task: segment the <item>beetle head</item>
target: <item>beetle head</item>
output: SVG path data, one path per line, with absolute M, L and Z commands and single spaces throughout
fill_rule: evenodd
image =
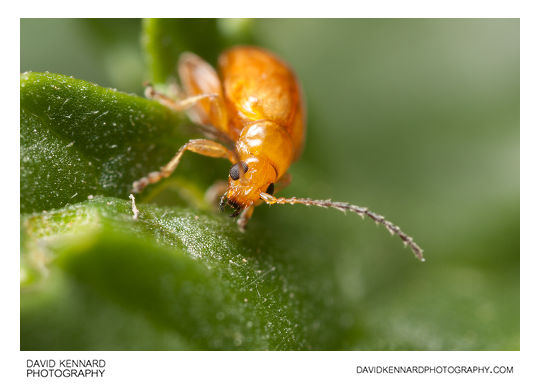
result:
M 221 208 L 228 205 L 235 209 L 233 216 L 237 216 L 241 210 L 254 204 L 260 199 L 260 193 L 265 192 L 269 193 L 273 192 L 273 184 L 277 177 L 277 173 L 274 167 L 268 161 L 254 157 L 249 157 L 232 166 L 229 172 L 229 184 L 227 192 L 223 196 L 220 205 Z

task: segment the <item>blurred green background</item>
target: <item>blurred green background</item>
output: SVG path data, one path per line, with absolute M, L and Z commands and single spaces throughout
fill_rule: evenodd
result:
M 248 234 L 284 252 L 300 277 L 295 283 L 299 292 L 307 292 L 303 303 L 306 343 L 285 347 L 292 349 L 340 349 L 519 350 L 519 20 L 455 19 L 286 20 L 221 21 L 214 25 L 221 46 L 236 41 L 249 41 L 274 51 L 293 66 L 304 88 L 308 109 L 308 132 L 303 157 L 291 167 L 293 183 L 280 194 L 286 196 L 325 198 L 367 206 L 401 226 L 425 250 L 426 263 L 420 263 L 382 228 L 353 216 L 315 208 L 295 207 L 257 208 Z M 21 71 L 55 72 L 141 95 L 143 80 L 165 80 L 148 54 L 148 42 L 141 40 L 141 20 L 22 19 L 21 24 Z M 34 290 L 21 290 L 21 349 L 166 349 L 213 348 L 212 343 L 198 346 L 182 342 L 182 331 L 148 331 L 144 321 L 134 315 L 138 310 L 117 301 L 98 314 L 87 309 L 100 308 L 100 299 L 90 294 L 86 282 L 83 295 L 58 312 L 49 304 L 61 295 L 52 289 L 41 296 Z M 191 21 L 179 28 L 185 33 L 199 29 L 202 21 Z M 215 61 L 212 53 L 205 54 L 205 38 L 202 32 L 198 54 Z M 218 163 L 209 173 L 226 175 L 227 164 Z M 124 322 L 138 331 L 132 334 L 118 324 Z M 286 270 L 287 257 L 280 261 Z M 63 339 L 75 338 L 77 345 Z M 280 349 L 278 342 L 269 348 Z M 318 302 L 308 302 L 319 295 Z

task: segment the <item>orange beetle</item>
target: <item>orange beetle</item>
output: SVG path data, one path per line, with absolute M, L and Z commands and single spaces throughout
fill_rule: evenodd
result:
M 208 139 L 194 139 L 183 145 L 172 159 L 157 172 L 153 172 L 133 183 L 133 193 L 141 192 L 146 186 L 169 176 L 175 169 L 186 150 L 207 156 L 228 159 L 233 165 L 230 170 L 228 183 L 225 187 L 221 199 L 220 208 L 229 205 L 235 209 L 233 216 L 239 216 L 238 225 L 243 231 L 256 206 L 263 201 L 268 204 L 301 204 L 335 208 L 342 211 L 352 211 L 362 216 L 367 216 L 386 227 L 391 234 L 397 234 L 419 259 L 423 260 L 423 250 L 397 226 L 365 208 L 346 203 L 300 198 L 277 198 L 272 195 L 289 184 L 290 177 L 287 171 L 290 166 L 301 154 L 304 141 L 306 115 L 300 86 L 293 72 L 288 65 L 271 53 L 258 47 L 238 46 L 223 52 L 219 58 L 219 76 L 211 66 L 193 53 L 182 53 L 179 62 L 179 74 L 183 87 L 184 95 L 175 99 L 157 92 L 151 87 L 146 88 L 146 96 L 157 100 L 168 107 L 181 111 L 187 110 L 191 120 L 198 124 Z

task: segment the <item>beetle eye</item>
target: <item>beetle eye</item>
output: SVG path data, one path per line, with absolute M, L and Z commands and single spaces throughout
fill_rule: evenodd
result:
M 271 183 L 268 187 L 266 191 L 267 194 L 273 195 L 274 191 L 274 183 Z
M 230 177 L 234 180 L 238 180 L 240 176 L 239 163 L 237 163 L 231 167 L 231 168 L 229 172 Z M 246 163 L 242 162 L 240 162 L 241 165 L 245 174 L 248 170 L 248 167 Z

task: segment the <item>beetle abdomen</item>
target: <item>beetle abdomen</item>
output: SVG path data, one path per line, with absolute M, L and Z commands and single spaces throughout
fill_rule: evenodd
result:
M 247 124 L 259 120 L 266 120 L 274 122 L 282 127 L 293 137 L 303 137 L 303 124 L 298 124 L 299 116 L 302 112 L 300 90 L 294 74 L 286 64 L 272 54 L 260 48 L 240 46 L 230 49 L 221 55 L 219 61 L 220 76 L 223 83 L 223 90 L 229 116 L 229 123 L 234 127 L 238 135 Z M 292 140 L 297 143 L 300 140 Z

